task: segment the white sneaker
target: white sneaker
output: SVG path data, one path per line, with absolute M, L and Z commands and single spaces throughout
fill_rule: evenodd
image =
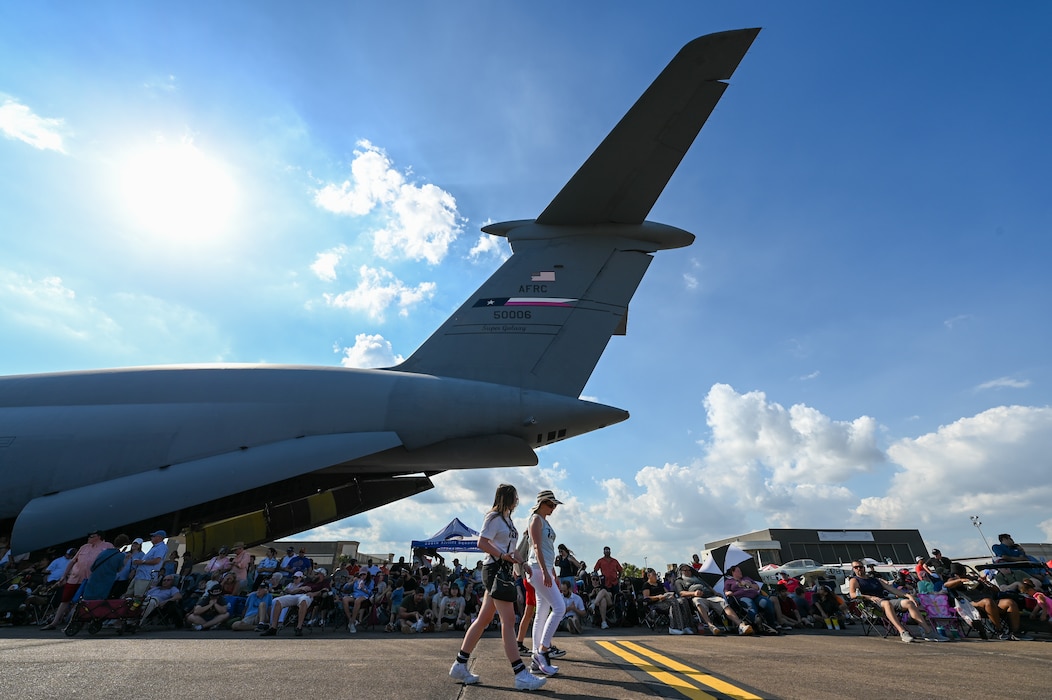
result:
M 476 684 L 479 680 L 479 676 L 471 673 L 465 663 L 458 662 L 454 662 L 449 672 L 450 677 L 457 681 L 461 682 L 465 685 Z
M 670 627 L 669 626 L 669 631 L 668 629 L 670 635 L 682 635 L 684 634 L 684 630 L 676 628 Z
M 754 634 L 754 630 L 749 624 L 745 622 L 741 622 L 739 625 L 739 635 L 750 635 Z
M 534 652 L 531 657 L 532 660 L 531 669 L 548 676 L 554 675 L 558 673 L 558 667 L 550 664 L 550 662 L 545 653 L 541 652 Z
M 601 624 L 601 629 L 605 629 L 604 630 L 609 628 L 609 626 L 606 620 L 604 619 Z
M 914 639 L 908 631 L 904 631 L 899 635 L 902 642 L 906 643 L 910 643 L 914 641 Z
M 353 634 L 357 633 L 357 628 L 355 623 L 354 622 L 350 622 L 349 624 L 348 622 L 348 629 L 349 633 Z
M 524 669 L 515 675 L 514 682 L 515 688 L 519 690 L 536 690 L 541 688 L 546 682 L 546 678 L 533 675 Z
M 692 635 L 696 633 L 692 626 L 688 626 L 684 628 L 683 627 L 683 632 L 688 635 Z

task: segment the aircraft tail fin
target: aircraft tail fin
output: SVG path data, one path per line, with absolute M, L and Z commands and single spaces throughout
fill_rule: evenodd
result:
M 482 231 L 507 237 L 514 253 L 413 355 L 394 369 L 503 384 L 578 397 L 612 335 L 626 332 L 628 305 L 650 263 L 654 251 L 691 245 L 695 236 L 681 229 L 643 220 L 727 87 L 720 80 L 729 78 L 760 30 L 748 29 L 708 35 L 692 41 L 681 50 L 537 219 L 486 225 Z

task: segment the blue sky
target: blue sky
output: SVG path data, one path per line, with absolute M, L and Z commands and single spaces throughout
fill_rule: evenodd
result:
M 454 516 L 478 523 L 499 480 L 515 482 L 524 496 L 552 487 L 566 503 L 551 520 L 562 540 L 587 560 L 609 543 L 622 561 L 678 561 L 716 539 L 763 527 L 914 528 L 952 557 L 979 554 L 984 547 L 967 516 L 981 514 L 987 536 L 1008 530 L 1020 541 L 1052 541 L 1052 369 L 1049 175 L 1052 111 L 1046 31 L 1052 12 L 1045 4 L 785 3 L 362 3 L 190 2 L 171 7 L 115 2 L 78 5 L 36 2 L 0 5 L 0 318 L 3 374 L 171 363 L 258 362 L 381 367 L 409 354 L 497 267 L 508 249 L 478 231 L 486 222 L 535 217 L 680 47 L 695 36 L 737 27 L 764 27 L 716 110 L 648 218 L 697 233 L 693 247 L 658 254 L 632 304 L 628 337 L 614 338 L 583 394 L 633 413 L 626 423 L 542 450 L 539 468 L 449 473 L 436 477 L 436 490 L 308 534 L 359 540 L 366 551 L 405 553 L 409 540 L 432 534 Z

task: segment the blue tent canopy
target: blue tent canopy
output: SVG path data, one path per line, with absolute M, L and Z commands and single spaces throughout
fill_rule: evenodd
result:
M 427 540 L 411 542 L 411 547 L 415 549 L 420 548 L 438 551 L 456 551 L 481 552 L 477 545 L 478 532 L 467 526 L 455 517 L 450 523 Z

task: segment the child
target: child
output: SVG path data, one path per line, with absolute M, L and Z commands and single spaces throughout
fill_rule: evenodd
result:
M 1027 579 L 1020 583 L 1019 589 L 1025 595 L 1034 599 L 1037 604 L 1032 613 L 1035 619 L 1047 623 L 1052 616 L 1052 600 L 1040 590 L 1036 589 L 1031 580 Z

